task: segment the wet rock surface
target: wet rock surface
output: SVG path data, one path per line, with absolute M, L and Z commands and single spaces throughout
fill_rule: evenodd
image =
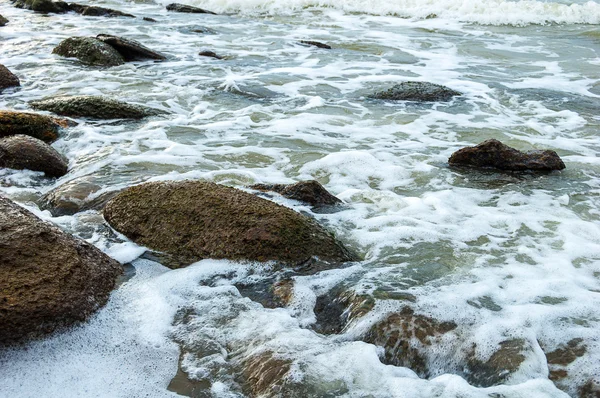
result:
M 490 358 L 484 361 L 471 354 L 467 360 L 465 375 L 466 380 L 471 384 L 481 387 L 489 387 L 503 383 L 513 374 L 517 371 L 526 358 L 524 353 L 530 349 L 527 342 L 522 339 L 512 339 L 501 342 L 499 348 L 492 354 Z
M 116 49 L 100 40 L 89 37 L 72 37 L 64 40 L 53 50 L 53 54 L 65 57 L 76 58 L 85 64 L 101 66 L 116 66 L 124 64 L 125 61 Z
M 101 96 L 60 96 L 29 102 L 33 109 L 49 111 L 63 116 L 80 117 L 85 117 L 95 119 L 139 119 L 161 113 L 160 111 L 124 102 Z
M 18 0 L 13 2 L 15 7 L 43 13 L 64 13 L 70 11 L 69 5 L 63 1 L 39 0 Z
M 168 11 L 185 13 L 191 13 L 208 14 L 217 15 L 217 14 L 211 11 L 196 7 L 178 3 L 172 3 L 168 5 L 167 4 L 166 8 Z
M 9 21 L 9 20 L 1 15 L 0 16 L 0 27 L 5 26 Z
M 462 95 L 461 93 L 441 85 L 425 82 L 406 81 L 396 85 L 386 91 L 376 92 L 371 98 L 385 100 L 406 101 L 427 102 L 443 102 L 450 101 L 453 97 Z
M 20 86 L 20 82 L 19 78 L 3 65 L 0 64 L 0 93 L 2 90 L 7 88 Z M 0 27 L 2 19 L 0 15 Z
M 579 338 L 575 338 L 549 352 L 542 347 L 545 352 L 546 357 L 549 370 L 549 379 L 553 381 L 556 385 L 558 387 L 568 392 L 573 392 L 572 386 L 578 384 L 572 380 L 572 376 L 569 371 L 569 366 L 587 353 L 587 347 L 583 339 Z
M 375 307 L 375 300 L 371 297 L 367 295 L 358 294 L 342 287 L 338 287 L 333 289 L 325 295 L 317 297 L 314 311 L 316 318 L 316 323 L 311 327 L 315 332 L 326 335 L 342 333 L 347 326 L 355 319 L 359 318 L 365 315 Z
M 60 119 L 34 113 L 10 111 L 0 111 L 0 137 L 22 134 L 37 138 L 45 142 L 50 143 L 58 139 L 61 129 L 68 127 L 71 123 L 64 119 Z
M 381 362 L 393 365 L 407 367 L 413 370 L 422 378 L 427 378 L 431 376 L 429 366 L 425 352 L 427 347 L 438 344 L 441 336 L 455 329 L 457 325 L 452 322 L 441 322 L 435 319 L 422 315 L 415 314 L 414 310 L 408 307 L 404 307 L 401 312 L 392 314 L 374 325 L 364 337 L 363 341 L 383 347 L 385 352 Z
M 95 38 L 113 47 L 123 58 L 127 62 L 147 60 L 166 60 L 165 56 L 154 51 L 146 47 L 139 42 L 121 37 L 105 34 L 100 34 Z
M 249 188 L 260 191 L 266 192 L 270 191 L 278 193 L 287 198 L 296 200 L 307 203 L 314 206 L 320 206 L 341 204 L 342 201 L 328 192 L 318 181 L 314 180 L 303 181 L 293 184 L 256 184 L 249 186 Z
M 198 260 L 206 258 L 262 261 L 275 260 L 287 264 L 296 265 L 309 262 L 314 255 L 325 261 L 338 264 L 342 262 L 356 260 L 357 256 L 350 252 L 328 232 L 311 219 L 282 206 L 239 190 L 205 181 L 181 181 L 177 182 L 156 182 L 143 184 L 126 189 L 108 203 L 104 210 L 104 217 L 112 227 L 136 242 L 154 250 L 177 256 Z
M 201 51 L 199 54 L 200 56 L 209 57 L 217 59 L 224 59 L 223 57 L 216 54 L 215 52 L 206 50 L 208 51 Z
M 506 145 L 495 139 L 489 139 L 475 146 L 463 148 L 453 153 L 448 161 L 451 166 L 465 166 L 483 168 L 493 168 L 508 171 L 544 171 L 561 170 L 565 168 L 565 165 L 556 152 L 549 150 L 539 150 L 526 152 L 522 152 Z
M 135 16 L 124 12 L 108 8 L 78 4 L 79 3 L 69 3 L 69 9 L 79 14 L 86 16 L 93 16 L 116 17 L 126 17 L 135 18 Z
M 93 178 L 83 177 L 68 182 L 52 190 L 44 195 L 40 201 L 40 207 L 45 210 L 49 210 L 53 216 L 57 216 L 72 215 L 82 211 L 91 210 L 95 210 L 100 211 L 108 201 L 118 194 L 119 191 L 110 191 L 99 194 L 98 193 L 103 187 L 95 182 Z
M 0 138 L 0 167 L 22 170 L 25 169 L 44 172 L 46 176 L 53 177 L 60 177 L 66 174 L 68 169 L 68 161 L 48 144 L 41 140 L 25 135 L 14 135 L 9 137 Z
M 41 220 L 28 211 L 7 199 L 0 196 L 0 287 L 0 345 L 23 341 L 49 333 L 59 328 L 83 321 L 106 302 L 122 269 L 120 264 L 83 240 L 73 237 L 63 232 L 55 226 Z
M 332 47 L 326 44 L 316 41 L 304 40 L 299 41 L 299 43 L 304 45 L 318 47 L 318 48 L 327 49 L 332 49 Z

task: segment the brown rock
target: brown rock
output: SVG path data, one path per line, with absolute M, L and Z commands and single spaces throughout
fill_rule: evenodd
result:
M 152 59 L 155 60 L 165 60 L 166 56 L 153 51 L 136 41 L 106 34 L 101 34 L 95 37 L 101 41 L 113 47 L 123 58 L 127 62 Z
M 467 147 L 454 152 L 449 159 L 450 166 L 465 166 L 485 168 L 495 168 L 500 170 L 515 171 L 523 171 L 527 170 L 536 171 L 542 171 L 561 170 L 566 167 L 556 152 L 550 150 L 522 152 L 508 146 L 494 139 L 489 139 L 473 147 Z
M 277 393 L 285 383 L 291 368 L 291 361 L 286 359 L 279 358 L 272 352 L 267 352 L 256 354 L 245 359 L 242 363 L 242 367 L 243 371 L 238 380 L 242 386 L 242 388 L 249 396 L 254 397 L 262 396 L 271 397 L 281 396 Z
M 501 342 L 497 352 L 496 350 L 486 362 L 476 358 L 474 351 L 467 360 L 466 373 L 465 379 L 471 384 L 481 387 L 488 387 L 504 383 L 511 375 L 517 371 L 526 358 L 524 354 L 529 348 L 525 340 L 519 339 L 512 339 Z
M 83 240 L 70 236 L 51 224 L 43 221 L 6 198 L 0 197 L 0 345 L 23 341 L 49 333 L 59 328 L 84 320 L 106 302 L 118 276 L 122 271 L 120 264 Z
M 25 169 L 44 172 L 48 177 L 60 177 L 66 174 L 68 169 L 68 161 L 48 144 L 36 138 L 25 135 L 14 135 L 8 137 L 0 138 L 0 167 L 16 169 L 20 170 Z
M 65 13 L 69 11 L 69 7 L 67 3 L 63 1 L 41 0 L 17 0 L 13 2 L 15 7 L 43 13 Z
M 206 50 L 208 51 L 202 51 L 198 54 L 201 56 L 210 57 L 221 60 L 223 57 L 216 54 L 215 52 Z
M 22 134 L 31 136 L 42 140 L 48 143 L 50 143 L 58 139 L 60 130 L 72 125 L 70 121 L 33 113 L 18 112 L 12 111 L 4 111 L 0 110 L 0 137 Z
M 287 198 L 296 200 L 310 204 L 314 206 L 333 205 L 342 203 L 342 201 L 328 192 L 318 181 L 314 180 L 302 181 L 295 184 L 257 184 L 249 186 L 249 188 L 265 192 L 270 191 L 278 193 Z
M 4 26 L 10 21 L 4 17 L 1 14 L 0 17 L 0 27 Z
M 108 8 L 93 6 L 84 5 L 76 3 L 69 3 L 70 10 L 82 15 L 87 16 L 93 16 L 116 17 L 126 17 L 135 18 L 135 15 L 125 13 L 120 11 Z
M 49 210 L 53 216 L 72 215 L 82 211 L 91 210 L 101 210 L 107 202 L 120 192 L 116 190 L 97 194 L 102 188 L 92 177 L 86 176 L 87 177 L 77 178 L 55 188 L 44 195 L 41 199 L 40 207 L 45 210 Z
M 53 49 L 52 53 L 60 56 L 79 59 L 83 63 L 91 65 L 106 66 L 118 66 L 124 64 L 125 61 L 121 55 L 116 49 L 100 40 L 89 37 L 72 37 L 66 39 L 59 43 L 57 47 Z
M 349 251 L 328 232 L 311 219 L 292 210 L 243 191 L 205 181 L 179 181 L 175 182 L 155 182 L 143 184 L 126 189 L 108 203 L 104 210 L 104 216 L 111 226 L 131 239 L 154 250 L 165 252 L 169 254 L 197 260 L 206 258 L 260 261 L 276 260 L 288 264 L 300 264 L 308 262 L 315 255 L 323 261 L 337 264 L 342 262 L 357 260 L 357 256 Z
M 11 87 L 15 87 L 20 86 L 20 82 L 19 78 L 15 75 L 7 68 L 3 65 L 0 64 L 0 93 L 4 89 Z M 0 21 L 1 23 L 1 18 Z
M 600 376 L 597 376 L 596 379 L 592 379 L 587 382 L 579 391 L 579 398 L 600 398 Z
M 200 8 L 187 5 L 178 3 L 172 3 L 168 5 L 167 4 L 166 9 L 169 11 L 185 13 L 193 13 L 208 14 L 217 15 L 216 13 Z

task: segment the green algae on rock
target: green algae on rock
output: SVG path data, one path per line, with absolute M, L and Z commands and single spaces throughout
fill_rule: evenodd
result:
M 41 336 L 62 327 L 84 320 L 106 303 L 118 277 L 122 272 L 121 265 L 89 243 L 65 233 L 55 226 L 40 219 L 28 211 L 0 195 L 0 279 L 0 345 L 10 344 Z
M 25 135 L 13 135 L 4 138 L 0 138 L 0 167 L 22 170 L 25 169 L 44 172 L 48 177 L 60 177 L 66 174 L 68 169 L 68 161 L 53 148 L 48 144 L 41 140 Z
M 30 105 L 35 109 L 49 111 L 63 116 L 80 117 L 86 117 L 96 119 L 140 119 L 149 116 L 160 114 L 162 112 L 152 109 L 101 96 L 58 96 L 30 102 Z
M 305 263 L 315 257 L 328 262 L 337 263 L 358 260 L 357 256 L 349 251 L 328 232 L 313 220 L 285 207 L 237 189 L 205 181 L 189 180 L 173 182 L 151 182 L 128 188 L 111 200 L 104 209 L 104 217 L 112 227 L 134 241 L 155 250 L 197 261 L 205 258 L 262 261 L 273 260 L 293 265 Z
M 64 40 L 52 51 L 54 54 L 65 57 L 76 58 L 85 64 L 103 66 L 117 66 L 125 63 L 123 58 L 116 49 L 100 40 L 89 37 L 72 37 Z
M 58 139 L 60 130 L 71 125 L 70 121 L 38 114 L 25 112 L 7 111 L 0 110 L 0 137 L 22 134 L 37 138 L 45 142 L 50 143 Z

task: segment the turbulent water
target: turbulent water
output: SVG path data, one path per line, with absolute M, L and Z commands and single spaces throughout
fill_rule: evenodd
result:
M 271 351 L 292 362 L 292 377 L 308 389 L 304 396 L 385 397 L 549 397 L 578 396 L 578 388 L 600 374 L 600 121 L 600 3 L 482 0 L 207 0 L 188 3 L 224 14 L 215 16 L 167 13 L 165 3 L 112 1 L 93 3 L 135 14 L 140 18 L 94 18 L 72 14 L 46 16 L 21 10 L 2 0 L 0 11 L 11 22 L 0 30 L 0 62 L 21 77 L 22 87 L 0 95 L 0 109 L 28 110 L 28 101 L 56 94 L 101 94 L 164 110 L 169 114 L 136 122 L 82 120 L 53 146 L 70 158 L 70 174 L 56 181 L 35 172 L 0 169 L 0 192 L 45 218 L 86 239 L 122 262 L 134 261 L 135 275 L 115 291 L 108 305 L 83 326 L 0 356 L 0 397 L 176 397 L 167 387 L 179 367 L 179 342 L 213 344 L 207 355 L 183 356 L 180 367 L 193 378 L 206 381 L 206 396 L 243 397 L 228 364 L 233 357 Z M 341 211 L 329 214 L 313 213 L 310 208 L 275 195 L 273 200 L 312 215 L 365 258 L 342 269 L 294 278 L 294 300 L 287 308 L 269 309 L 241 295 L 233 283 L 263 280 L 269 269 L 253 264 L 206 260 L 177 271 L 138 257 L 145 249 L 109 233 L 99 212 L 91 211 L 56 218 L 38 208 L 41 195 L 75 178 L 92 181 L 108 191 L 144 181 L 201 178 L 241 188 L 252 183 L 286 183 L 315 178 L 347 204 Z M 408 304 L 419 314 L 456 323 L 459 352 L 448 356 L 444 343 L 430 348 L 431 378 L 422 380 L 411 369 L 382 364 L 381 350 L 358 339 L 373 323 Z M 522 150 L 553 148 L 565 160 L 566 170 L 540 175 L 451 170 L 446 163 L 452 151 L 493 137 Z M 88 67 L 50 53 L 63 38 L 108 33 L 134 39 L 168 56 L 165 62 L 138 62 L 110 68 Z M 377 298 L 375 308 L 340 334 L 327 336 L 312 332 L 315 299 L 342 282 L 345 288 Z M 463 380 L 459 358 L 474 347 L 482 361 L 490 357 L 502 341 L 521 338 L 527 348 L 525 363 L 499 386 L 479 388 Z M 368 95 L 409 79 L 443 84 L 465 94 L 447 104 L 388 103 L 367 99 Z M 576 338 L 582 339 L 586 354 L 571 363 L 561 391 L 551 382 L 545 354 Z M 298 40 L 318 40 L 332 45 L 332 51 L 299 45 Z M 220 60 L 197 56 L 200 50 L 211 50 L 227 58 Z M 178 322 L 177 313 L 184 307 L 191 313 L 189 323 Z M 157 23 L 142 21 L 143 16 L 155 18 Z

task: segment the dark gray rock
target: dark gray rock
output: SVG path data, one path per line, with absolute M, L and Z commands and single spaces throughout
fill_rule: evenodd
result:
M 389 100 L 427 102 L 450 101 L 455 96 L 461 95 L 461 93 L 441 85 L 425 82 L 420 82 L 408 81 L 396 85 L 386 91 L 377 92 L 372 97 L 372 98 L 384 100 Z
M 3 89 L 20 86 L 20 82 L 19 78 L 15 75 L 7 68 L 3 65 L 0 64 L 0 93 Z
M 148 17 L 143 17 L 143 20 L 149 22 L 158 22 L 158 21 L 152 18 Z
M 153 51 L 136 41 L 106 34 L 101 34 L 95 37 L 101 41 L 113 47 L 123 58 L 127 62 L 152 59 L 155 60 L 165 60 L 166 56 Z
M 221 60 L 223 57 L 216 54 L 215 52 L 206 50 L 207 51 L 202 51 L 198 54 L 201 56 L 210 57 Z
M 74 323 L 83 321 L 106 303 L 118 277 L 122 272 L 121 265 L 90 244 L 65 233 L 55 226 L 41 220 L 28 211 L 0 195 L 0 345 L 10 344 L 38 337 Z
M 35 101 L 31 101 L 30 105 L 35 109 L 49 111 L 63 116 L 82 117 L 97 119 L 140 119 L 149 116 L 161 114 L 160 111 L 100 96 L 61 96 Z
M 217 15 L 216 13 L 200 8 L 187 5 L 178 3 L 172 3 L 168 5 L 167 4 L 166 9 L 169 11 L 185 13 L 191 13 L 208 14 Z
M 20 170 L 25 169 L 44 172 L 48 177 L 61 177 L 67 173 L 68 165 L 68 161 L 48 144 L 36 138 L 25 135 L 12 135 L 0 139 L 0 167 L 16 169 Z
M 316 41 L 304 40 L 302 40 L 298 43 L 304 44 L 302 45 L 312 46 L 324 49 L 332 49 L 332 47 L 326 44 Z
M 69 5 L 63 1 L 39 0 L 18 0 L 14 2 L 14 7 L 45 13 L 65 13 L 70 11 Z
M 561 170 L 565 168 L 565 165 L 556 152 L 549 150 L 539 150 L 526 152 L 522 152 L 506 145 L 495 139 L 489 139 L 473 147 L 469 147 L 463 148 L 453 153 L 448 161 L 451 166 L 466 166 L 484 168 L 492 168 L 509 171 L 523 171 L 527 170 L 536 171 L 542 171 Z
M 293 184 L 256 184 L 249 186 L 249 188 L 265 192 L 270 191 L 276 192 L 287 198 L 296 200 L 310 204 L 314 206 L 334 205 L 343 203 L 342 201 L 328 192 L 317 180 L 310 180 L 308 181 L 303 181 Z
M 86 16 L 92 16 L 115 17 L 126 17 L 135 18 L 135 16 L 124 12 L 108 8 L 78 4 L 79 3 L 69 3 L 69 9 L 79 14 Z
M 72 37 L 62 41 L 53 51 L 54 54 L 65 57 L 76 58 L 85 64 L 104 66 L 116 66 L 124 64 L 125 61 L 121 55 L 116 49 L 100 40 L 89 37 Z
M 1 14 L 0 17 L 0 27 L 4 26 L 10 21 L 4 17 Z

